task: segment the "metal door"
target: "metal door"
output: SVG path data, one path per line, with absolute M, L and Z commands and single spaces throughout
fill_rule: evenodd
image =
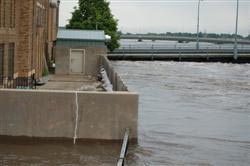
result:
M 73 74 L 84 74 L 85 70 L 84 72 L 85 68 L 85 59 L 84 50 L 71 50 L 70 59 L 70 73 Z

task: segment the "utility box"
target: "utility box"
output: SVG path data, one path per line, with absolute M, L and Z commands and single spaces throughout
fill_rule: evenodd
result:
M 56 66 L 55 73 L 63 75 L 79 75 L 96 77 L 99 71 L 100 59 L 100 55 L 107 55 L 107 49 L 105 45 L 106 39 L 104 31 L 92 30 L 79 30 L 63 29 L 59 29 L 57 38 L 56 47 L 56 51 L 55 62 Z

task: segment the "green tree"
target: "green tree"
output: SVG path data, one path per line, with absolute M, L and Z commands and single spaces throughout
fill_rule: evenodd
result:
M 92 29 L 104 30 L 107 35 L 111 36 L 111 41 L 106 43 L 109 50 L 112 51 L 120 46 L 118 42 L 120 38 L 120 36 L 118 32 L 117 34 L 118 29 L 117 27 L 118 23 L 118 19 L 117 21 L 112 14 L 110 8 L 109 9 L 109 4 L 110 3 L 105 0 L 79 0 L 78 5 L 79 3 L 79 7 L 75 7 L 74 9 L 75 9 L 70 20 L 68 25 L 66 25 L 66 28 L 71 29 L 81 29 L 94 30 Z

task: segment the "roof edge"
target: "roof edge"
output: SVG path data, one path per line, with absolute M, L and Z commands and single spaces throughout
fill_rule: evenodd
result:
M 105 31 L 103 30 L 96 30 L 92 29 L 94 30 L 82 29 L 72 29 L 60 28 L 59 26 L 58 30 L 65 31 L 86 31 L 99 32 L 104 32 L 105 35 Z
M 81 39 L 67 38 L 57 38 L 57 40 L 64 40 L 77 41 L 91 41 L 95 42 L 96 41 L 104 42 L 107 40 L 103 39 L 102 40 L 92 39 Z

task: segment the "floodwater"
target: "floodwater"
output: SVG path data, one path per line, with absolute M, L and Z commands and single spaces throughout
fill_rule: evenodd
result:
M 250 166 L 250 64 L 195 63 L 171 62 L 133 62 L 121 61 L 119 62 L 112 62 L 115 68 L 118 72 L 131 91 L 137 91 L 140 95 L 139 126 L 139 140 L 138 145 L 129 146 L 127 165 L 132 166 L 164 166 L 171 165 L 232 166 Z M 0 141 L 0 166 L 45 166 L 49 165 L 68 166 L 78 166 L 82 165 L 91 166 L 100 166 L 115 165 L 119 155 L 121 143 L 88 143 L 73 145 L 73 140 L 69 143 L 48 143 L 34 142 L 30 143 L 22 142 Z
M 55 143 L 49 142 L 37 142 L 35 141 L 31 142 L 23 141 L 25 142 L 17 141 L 0 141 L 0 166 L 108 166 L 115 165 L 119 156 L 121 144 L 119 143 L 99 143 L 89 142 L 73 145 L 73 139 L 72 142 L 59 142 Z
M 250 64 L 245 64 L 241 65 L 237 64 L 208 63 L 168 62 L 131 62 L 122 61 L 113 63 L 116 69 L 131 91 L 136 91 L 140 93 L 139 132 L 139 144 L 129 149 L 128 161 L 129 165 L 148 165 L 153 166 L 176 165 L 195 165 L 210 166 L 215 165 L 226 166 L 235 165 L 250 166 Z

